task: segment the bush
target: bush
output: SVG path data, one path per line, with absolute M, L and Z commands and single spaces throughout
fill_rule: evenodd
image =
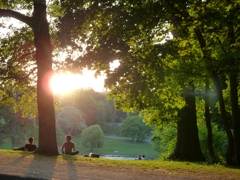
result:
M 91 148 L 91 152 L 93 149 L 94 148 L 99 148 L 103 146 L 104 144 L 105 137 L 103 133 L 103 131 L 99 125 L 92 125 L 82 131 L 81 138 L 82 144 L 84 148 Z

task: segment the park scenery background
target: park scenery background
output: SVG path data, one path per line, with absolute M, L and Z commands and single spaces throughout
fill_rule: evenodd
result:
M 132 113 L 123 112 L 123 110 L 115 110 L 114 100 L 107 100 L 106 93 L 104 92 L 97 92 L 90 88 L 75 89 L 67 93 L 55 93 L 55 100 L 59 102 L 56 112 L 57 141 L 59 149 L 65 140 L 65 134 L 72 134 L 72 141 L 75 143 L 76 149 L 80 151 L 79 155 L 93 153 L 104 155 L 124 155 L 124 157 L 128 156 L 137 159 L 139 154 L 144 154 L 147 158 L 156 159 L 159 153 L 153 149 L 151 141 L 147 142 L 143 140 L 149 140 L 152 135 L 153 127 L 146 126 L 138 112 Z M 2 140 L 0 146 L 1 149 L 7 149 L 11 150 L 15 147 L 22 146 L 27 142 L 28 137 L 34 137 L 34 143 L 38 144 L 38 118 L 30 116 L 23 118 L 21 112 L 14 113 L 13 107 L 9 106 L 1 106 L 2 109 L 1 114 L 2 115 L 1 124 L 3 128 L 1 134 Z M 92 127 L 93 129 L 85 135 L 81 132 L 88 127 Z M 100 128 L 102 131 L 97 132 L 96 128 Z M 82 141 L 86 139 L 86 144 Z M 95 136 L 92 132 L 96 132 Z M 92 139 L 88 138 L 92 135 Z M 104 136 L 100 137 L 102 133 Z M 97 124 L 98 126 L 93 126 Z
M 120 158 L 115 156 L 119 156 L 123 159 L 132 158 L 138 159 L 138 154 L 145 155 L 149 159 L 166 158 L 171 154 L 175 147 L 176 143 L 176 136 L 177 130 L 176 123 L 165 123 L 158 127 L 146 125 L 143 121 L 144 117 L 140 115 L 138 111 L 125 113 L 122 109 L 115 111 L 115 103 L 113 99 L 107 100 L 107 92 L 97 92 L 91 88 L 79 88 L 66 93 L 54 93 L 55 101 L 58 102 L 56 107 L 57 141 L 59 150 L 65 139 L 65 135 L 70 133 L 73 137 L 72 141 L 75 143 L 76 149 L 80 151 L 79 155 L 94 153 L 100 154 L 103 158 L 103 155 L 113 155 L 113 158 Z M 29 117 L 22 117 L 21 111 L 14 113 L 13 107 L 1 105 L 1 118 L 1 141 L 0 148 L 10 150 L 16 147 L 22 146 L 26 143 L 29 136 L 35 137 L 35 143 L 38 144 L 38 121 L 37 117 L 27 116 Z M 213 134 L 215 154 L 224 163 L 224 155 L 227 145 L 226 141 L 227 139 L 222 127 L 213 122 Z M 198 122 L 200 144 L 204 155 L 209 158 L 207 147 L 207 130 L 204 119 L 203 112 L 198 113 L 199 124 Z M 97 126 L 84 136 L 82 136 L 83 130 L 89 127 L 95 127 L 92 125 L 98 125 L 102 131 L 96 131 Z M 83 139 L 87 141 L 83 144 Z M 152 140 L 150 141 L 143 141 L 145 140 Z
M 231 0 L 209 0 L 205 1 L 185 0 L 174 1 L 170 0 L 129 1 L 115 0 L 83 0 L 76 1 L 58 0 L 1 0 L 0 5 L 0 123 L 0 148 L 9 150 L 26 143 L 29 136 L 33 136 L 38 147 L 34 154 L 49 156 L 58 156 L 61 145 L 65 140 L 65 134 L 71 134 L 77 149 L 82 154 L 87 154 L 91 152 L 103 155 L 122 155 L 136 157 L 140 154 L 150 159 L 196 162 L 234 167 L 240 167 L 240 111 L 239 107 L 240 85 L 239 67 L 240 59 L 240 2 Z M 95 77 L 101 78 L 101 84 L 86 76 L 80 76 L 87 72 L 93 72 Z

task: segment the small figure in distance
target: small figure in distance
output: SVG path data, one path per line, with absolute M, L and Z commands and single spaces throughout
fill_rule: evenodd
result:
M 75 144 L 72 142 L 71 141 L 72 136 L 71 135 L 67 135 L 65 136 L 66 138 L 66 142 L 62 144 L 61 151 L 63 154 L 74 155 L 75 155 L 79 153 L 79 151 L 75 151 Z M 73 149 L 73 153 L 72 151 Z
M 142 155 L 142 159 L 141 157 L 142 160 L 146 160 L 145 155 Z
M 138 160 L 141 160 L 141 154 L 138 155 Z
M 34 143 L 33 145 L 34 138 L 32 137 L 30 137 L 28 138 L 29 144 L 26 144 L 22 147 L 18 148 L 14 148 L 13 150 L 17 150 L 28 151 L 34 151 L 38 148 L 37 147 Z

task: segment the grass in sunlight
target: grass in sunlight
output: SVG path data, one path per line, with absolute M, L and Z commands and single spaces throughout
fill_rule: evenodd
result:
M 150 160 L 138 161 L 140 160 L 115 160 L 99 158 L 92 158 L 79 156 L 61 155 L 57 156 L 47 157 L 40 155 L 31 154 L 28 152 L 17 151 L 7 150 L 0 150 L 0 154 L 7 156 L 9 155 L 14 156 L 26 156 L 40 158 L 49 158 L 58 161 L 64 161 L 78 163 L 85 163 L 93 165 L 115 167 L 122 169 L 129 169 L 135 171 L 137 170 L 154 172 L 154 171 L 163 173 L 184 175 L 189 174 L 198 176 L 202 176 L 216 179 L 220 178 L 229 179 L 240 179 L 240 169 L 225 167 L 219 164 L 213 165 L 209 165 L 202 163 L 181 162 L 175 161 Z

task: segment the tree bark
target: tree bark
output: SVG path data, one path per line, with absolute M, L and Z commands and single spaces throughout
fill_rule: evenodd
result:
M 185 161 L 205 161 L 205 158 L 202 153 L 200 147 L 199 141 L 197 124 L 196 115 L 196 108 L 195 99 L 194 86 L 192 83 L 186 90 L 184 96 L 187 106 L 180 110 L 179 113 L 180 120 L 178 121 L 177 132 L 177 141 L 176 146 L 174 152 L 168 157 L 170 158 L 174 158 Z
M 37 74 L 38 79 L 37 80 L 37 94 L 39 125 L 39 137 L 38 148 L 36 153 L 48 155 L 58 155 L 58 152 L 56 136 L 56 129 L 55 116 L 52 91 L 50 85 L 50 79 L 52 75 L 52 46 L 50 40 L 49 28 L 48 23 L 46 17 L 46 0 L 41 0 L 39 1 L 34 1 L 33 23 L 34 39 L 34 43 L 36 50 L 36 58 L 38 71 Z
M 213 71 L 212 75 L 215 86 L 216 86 L 217 94 L 219 101 L 221 116 L 226 133 L 228 138 L 228 142 L 227 149 L 225 155 L 226 161 L 228 166 L 229 165 L 235 165 L 234 160 L 234 141 L 232 133 L 230 129 L 230 127 L 227 120 L 227 116 L 225 108 L 225 106 L 222 93 L 222 89 L 219 82 L 217 74 Z
M 237 73 L 232 73 L 230 76 L 230 95 L 231 99 L 232 113 L 233 126 L 234 140 L 234 158 L 236 165 L 240 165 L 240 118 L 238 108 L 238 91 L 237 86 L 238 88 L 237 77 Z
M 215 156 L 214 153 L 212 143 L 212 129 L 210 119 L 209 102 L 210 93 L 209 88 L 209 79 L 206 80 L 205 95 L 205 113 L 206 125 L 208 132 L 207 142 L 208 152 L 212 160 L 213 160 Z

